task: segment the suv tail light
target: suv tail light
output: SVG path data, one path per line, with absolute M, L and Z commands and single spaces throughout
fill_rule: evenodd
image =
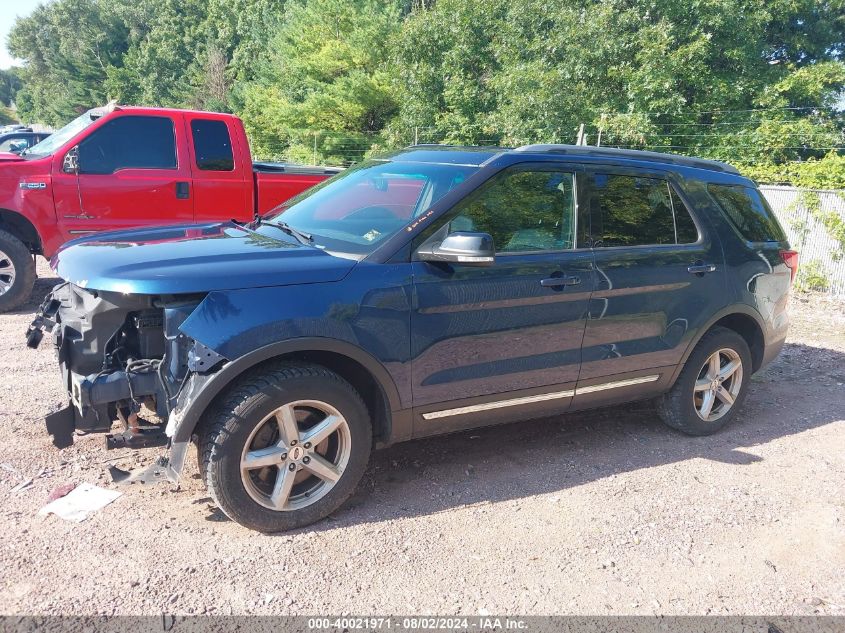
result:
M 781 250 L 780 254 L 786 266 L 790 269 L 791 277 L 791 282 L 793 282 L 797 273 L 799 260 L 799 252 L 792 250 Z

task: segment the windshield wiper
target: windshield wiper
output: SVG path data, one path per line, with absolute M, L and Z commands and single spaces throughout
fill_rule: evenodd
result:
M 265 220 L 259 216 L 254 221 L 255 229 L 262 225 L 274 227 L 279 229 L 294 237 L 302 243 L 305 244 L 310 244 L 313 240 L 313 235 L 300 231 L 297 229 L 284 222 L 274 222 Z

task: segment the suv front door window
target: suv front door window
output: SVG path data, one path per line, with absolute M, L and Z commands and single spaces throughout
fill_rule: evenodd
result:
M 474 193 L 459 205 L 459 212 L 449 224 L 449 232 L 461 231 L 484 232 L 492 236 L 498 253 L 532 252 L 566 250 L 574 248 L 574 218 L 575 200 L 574 173 L 559 171 L 531 171 L 515 170 L 494 178 L 491 182 Z

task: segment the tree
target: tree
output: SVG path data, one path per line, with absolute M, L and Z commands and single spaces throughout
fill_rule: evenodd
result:
M 693 3 L 671 0 L 644 2 L 621 0 L 548 3 L 544 0 L 440 0 L 431 8 L 413 10 L 395 41 L 394 77 L 400 110 L 391 127 L 394 138 L 409 139 L 422 128 L 435 139 L 512 144 L 535 142 L 572 142 L 579 123 L 587 123 L 594 142 L 600 129 L 607 143 L 733 158 L 774 156 L 781 161 L 822 155 L 827 147 L 842 146 L 841 123 L 830 109 L 845 86 L 842 42 L 845 37 L 845 4 L 840 0 L 822 3 L 799 0 L 752 1 L 704 0 Z M 807 106 L 823 106 L 816 112 Z
M 243 117 L 257 156 L 350 163 L 375 150 L 417 141 L 515 145 L 533 142 L 572 142 L 582 122 L 590 142 L 701 155 L 747 164 L 781 164 L 816 159 L 825 173 L 845 143 L 840 105 L 845 86 L 845 0 L 560 0 L 129 0 L 54 0 L 17 22 L 8 40 L 12 53 L 25 60 L 15 101 L 24 119 L 61 124 L 78 112 L 112 98 L 141 105 L 179 106 L 235 112 Z
M 400 6 L 396 0 L 363 0 L 354 3 L 347 0 L 297 0 L 288 3 L 280 26 L 271 40 L 269 59 L 259 71 L 258 78 L 245 88 L 242 114 L 253 143 L 253 150 L 264 156 L 286 155 L 309 161 L 314 159 L 347 162 L 361 157 L 373 141 L 370 131 L 380 131 L 395 113 L 397 105 L 391 93 L 387 63 L 388 43 L 400 27 Z M 315 135 L 310 130 L 320 130 L 324 133 Z
M 7 70 L 0 69 L 0 104 L 8 107 L 14 102 L 17 93 L 23 85 L 18 75 L 18 69 L 12 68 Z
M 109 78 L 109 88 L 121 101 L 160 106 L 186 106 L 222 110 L 232 110 L 230 90 L 235 82 L 250 80 L 254 75 L 254 70 L 266 56 L 267 38 L 282 11 L 284 0 L 139 0 L 131 2 L 122 0 L 116 10 L 128 28 L 129 43 L 123 66 L 114 69 Z
M 110 69 L 120 65 L 127 48 L 127 30 L 108 0 L 62 0 L 54 3 L 40 5 L 31 15 L 17 20 L 9 35 L 8 47 L 11 54 L 26 61 L 20 71 L 23 86 L 19 93 L 17 104 L 21 118 L 59 126 L 93 105 L 107 101 L 109 96 L 105 84 Z

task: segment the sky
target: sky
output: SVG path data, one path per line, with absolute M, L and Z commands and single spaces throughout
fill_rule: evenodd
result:
M 6 40 L 9 32 L 15 21 L 17 16 L 25 16 L 29 14 L 40 4 L 45 3 L 45 0 L 0 0 L 0 68 L 6 69 L 15 64 L 15 60 L 10 56 L 6 48 Z

